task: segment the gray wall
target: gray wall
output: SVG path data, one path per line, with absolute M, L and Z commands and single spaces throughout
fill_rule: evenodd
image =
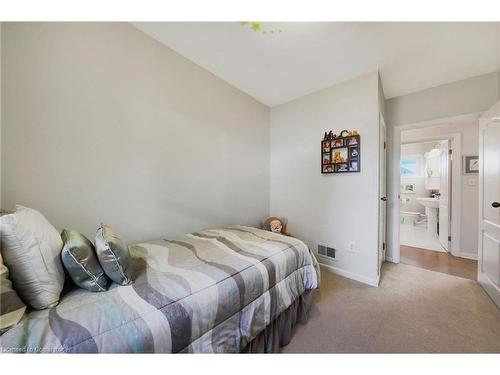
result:
M 408 124 L 478 112 L 486 111 L 499 99 L 500 87 L 498 72 L 491 73 L 436 87 L 424 90 L 414 93 L 386 100 L 386 121 L 389 126 Z
M 269 109 L 126 23 L 4 23 L 2 37 L 2 118 L 3 126 L 2 149 L 2 196 L 4 207 L 10 209 L 17 203 L 40 209 L 58 229 L 70 226 L 92 237 L 100 221 L 108 223 L 130 243 L 227 224 L 255 224 L 269 212 Z
M 271 109 L 271 213 L 288 217 L 288 229 L 294 235 L 304 240 L 316 251 L 318 242 L 337 249 L 335 262 L 320 256 L 320 262 L 333 266 L 344 275 L 373 285 L 377 279 L 378 199 L 379 106 L 378 101 L 378 76 L 376 72 L 308 95 Z M 361 137 L 361 173 L 321 174 L 321 141 L 325 131 L 331 130 L 338 135 L 343 129 L 357 130 Z

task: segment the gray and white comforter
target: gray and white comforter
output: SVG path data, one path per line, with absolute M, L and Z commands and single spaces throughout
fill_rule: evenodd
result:
M 206 230 L 172 239 L 157 240 L 130 246 L 134 264 L 134 284 L 127 286 L 112 285 L 107 292 L 94 293 L 77 288 L 66 294 L 55 308 L 28 313 L 19 324 L 0 337 L 0 351 L 5 352 L 77 352 L 81 353 L 208 352 L 238 352 L 305 291 L 319 287 L 319 268 L 316 260 L 305 244 L 297 239 L 245 226 L 234 226 L 221 229 Z

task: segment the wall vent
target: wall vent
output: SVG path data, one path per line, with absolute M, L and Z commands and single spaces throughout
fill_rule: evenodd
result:
M 318 245 L 318 254 L 321 255 L 326 256 L 327 254 L 327 247 L 323 245 Z
M 334 258 L 335 258 L 335 249 L 333 248 L 327 247 L 327 257 Z
M 332 248 L 325 245 L 319 244 L 318 245 L 318 254 L 322 256 L 328 257 L 334 259 L 335 259 L 335 248 Z

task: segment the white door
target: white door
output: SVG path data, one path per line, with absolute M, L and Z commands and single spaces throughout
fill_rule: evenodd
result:
M 450 173 L 449 163 L 450 159 L 449 150 L 450 149 L 448 140 L 441 142 L 440 147 L 441 152 L 440 159 L 440 188 L 439 211 L 439 240 L 443 248 L 447 251 L 449 251 L 449 235 L 450 231 L 449 229 L 450 207 L 449 203 L 450 201 L 450 181 L 449 177 Z
M 379 230 L 378 253 L 378 275 L 380 275 L 382 263 L 385 261 L 386 245 L 386 205 L 387 201 L 386 194 L 386 127 L 382 116 L 380 116 L 379 127 L 379 199 Z
M 478 280 L 486 291 L 500 308 L 500 101 L 480 118 L 480 136 L 479 165 L 480 171 L 479 232 L 478 273 Z

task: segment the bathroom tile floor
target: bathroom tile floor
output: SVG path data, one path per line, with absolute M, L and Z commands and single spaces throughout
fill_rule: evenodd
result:
M 426 228 L 419 226 L 415 226 L 411 224 L 400 224 L 400 244 L 406 246 L 431 250 L 436 251 L 445 252 L 439 241 L 437 234 L 434 236 L 429 235 Z

